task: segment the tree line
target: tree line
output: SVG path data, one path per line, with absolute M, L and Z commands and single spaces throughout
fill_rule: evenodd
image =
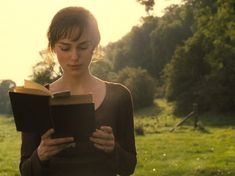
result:
M 136 109 L 152 105 L 154 98 L 160 97 L 176 103 L 175 113 L 186 113 L 192 110 L 192 104 L 197 103 L 201 112 L 210 111 L 215 111 L 221 113 L 234 111 L 235 107 L 235 22 L 235 2 L 232 0 L 184 0 L 183 5 L 171 5 L 165 9 L 165 14 L 161 17 L 152 16 L 150 12 L 153 8 L 154 2 L 153 0 L 146 1 L 138 0 L 138 2 L 144 5 L 148 15 L 142 18 L 142 23 L 133 27 L 131 31 L 124 36 L 118 41 L 111 43 L 104 47 L 100 47 L 95 58 L 96 62 L 92 63 L 91 68 L 92 73 L 105 80 L 121 82 L 131 90 L 133 95 L 134 105 Z M 56 65 L 54 61 L 46 59 L 36 64 L 31 75 L 32 79 L 38 82 L 43 83 L 50 82 L 61 75 L 52 71 Z M 55 68 L 57 73 L 61 73 L 61 69 Z
M 210 111 L 214 111 L 222 113 L 233 111 L 235 110 L 235 22 L 235 2 L 232 0 L 185 0 L 183 5 L 173 5 L 166 8 L 164 16 L 160 17 L 147 16 L 142 19 L 143 21 L 142 25 L 133 27 L 131 31 L 120 40 L 116 42 L 108 44 L 104 49 L 104 54 L 102 64 L 97 62 L 95 70 L 96 74 L 108 80 L 117 80 L 114 76 L 116 72 L 116 78 L 124 71 L 130 68 L 136 68 L 144 70 L 154 79 L 155 93 L 155 97 L 165 97 L 170 101 L 174 101 L 176 105 L 175 113 L 183 113 L 188 112 L 192 110 L 192 104 L 197 103 L 201 112 Z M 143 81 L 144 86 L 138 88 L 138 85 L 131 84 L 134 90 L 143 88 L 143 92 L 147 93 L 148 86 L 153 86 Z M 145 95 L 140 99 L 143 100 L 149 96 Z M 131 79 L 130 75 L 125 79 Z

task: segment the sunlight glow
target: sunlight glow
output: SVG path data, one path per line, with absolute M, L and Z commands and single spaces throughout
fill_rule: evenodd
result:
M 32 66 L 40 60 L 39 51 L 44 49 L 47 45 L 46 32 L 52 18 L 57 11 L 66 6 L 83 6 L 92 12 L 97 19 L 101 35 L 101 45 L 106 45 L 110 42 L 114 42 L 118 40 L 131 30 L 132 27 L 140 22 L 140 18 L 146 15 L 144 7 L 137 3 L 136 0 L 56 0 L 42 0 L 38 1 L 34 0 L 24 0 L 20 1 L 16 0 L 9 0 L 7 1 L 1 2 L 0 11 L 0 20 L 1 24 L 0 31 L 0 36 L 1 40 L 0 45 L 0 79 L 11 79 L 18 84 L 22 84 L 24 79 L 27 79 L 32 72 Z M 156 5 L 154 14 L 158 16 L 162 15 L 165 7 L 173 3 L 177 4 L 181 0 L 156 0 Z

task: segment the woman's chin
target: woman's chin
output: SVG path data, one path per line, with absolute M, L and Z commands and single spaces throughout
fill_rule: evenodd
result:
M 79 77 L 85 74 L 85 72 L 81 70 L 71 70 L 67 72 L 66 75 L 68 75 L 72 77 Z

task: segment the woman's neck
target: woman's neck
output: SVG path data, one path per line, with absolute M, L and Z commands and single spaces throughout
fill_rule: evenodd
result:
M 89 91 L 94 83 L 96 79 L 95 78 L 95 77 L 90 74 L 88 74 L 78 77 L 72 77 L 65 74 L 60 78 L 60 79 L 58 83 L 59 83 L 61 89 L 68 90 L 72 91 L 71 92 L 71 94 L 78 94 L 89 93 L 86 91 Z

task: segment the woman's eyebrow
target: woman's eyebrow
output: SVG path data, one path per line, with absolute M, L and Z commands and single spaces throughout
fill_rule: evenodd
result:
M 79 42 L 78 45 L 89 44 L 91 42 L 89 41 L 81 41 L 83 42 Z
M 71 45 L 71 43 L 63 42 L 58 42 L 58 44 L 67 45 Z
M 58 42 L 58 44 L 67 45 L 71 45 L 73 44 L 69 42 L 65 42 L 62 41 Z M 88 41 L 81 41 L 83 42 L 79 42 L 78 45 L 90 44 L 92 42 Z

